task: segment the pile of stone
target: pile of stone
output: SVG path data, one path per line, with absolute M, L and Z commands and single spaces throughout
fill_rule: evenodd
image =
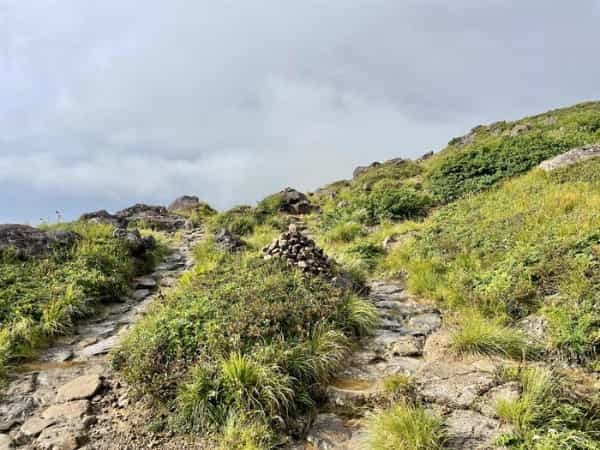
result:
M 288 264 L 298 266 L 305 274 L 320 275 L 331 275 L 332 271 L 331 263 L 329 259 L 324 253 L 322 249 L 316 246 L 315 242 L 298 231 L 295 225 L 290 225 L 289 231 L 282 234 L 271 243 L 262 249 L 264 259 L 281 258 L 286 260 Z

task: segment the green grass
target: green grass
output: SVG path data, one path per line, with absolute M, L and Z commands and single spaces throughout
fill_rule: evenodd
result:
M 373 307 L 349 292 L 336 288 L 324 279 L 303 277 L 300 272 L 276 260 L 264 261 L 254 249 L 234 255 L 218 252 L 210 240 L 199 245 L 194 254 L 199 260 L 194 272 L 184 277 L 167 299 L 154 307 L 125 339 L 121 348 L 114 356 L 114 363 L 129 382 L 167 408 L 177 411 L 170 424 L 173 429 L 183 432 L 221 432 L 230 417 L 248 417 L 272 427 L 276 424 L 287 423 L 292 417 L 315 405 L 322 385 L 326 383 L 347 357 L 352 339 L 372 332 L 376 316 Z
M 595 306 L 600 288 L 600 233 L 600 191 L 598 187 L 600 172 L 590 172 L 588 161 L 560 173 L 549 175 L 539 170 L 509 181 L 489 191 L 463 199 L 441 208 L 426 221 L 419 232 L 405 244 L 388 256 L 383 264 L 390 271 L 408 271 L 408 287 L 416 293 L 438 301 L 449 308 L 468 306 L 475 307 L 486 317 L 498 317 L 507 324 L 531 313 L 542 314 L 549 322 L 548 348 L 576 361 L 595 363 L 599 348 L 598 329 L 600 314 Z
M 441 420 L 422 408 L 405 403 L 400 403 L 395 406 L 374 415 L 369 419 L 368 428 L 369 450 L 440 450 L 444 448 L 445 436 Z
M 597 399 L 582 399 L 570 395 L 568 381 L 560 377 L 548 369 L 539 367 L 521 369 L 511 378 L 518 381 L 521 387 L 521 395 L 516 400 L 500 400 L 496 406 L 498 416 L 515 427 L 515 432 L 502 438 L 510 448 L 543 450 L 550 449 L 566 449 L 583 450 L 600 448 L 600 405 Z
M 76 223 L 52 226 L 77 232 L 82 237 L 72 249 L 52 253 L 46 257 L 24 260 L 17 259 L 9 251 L 0 256 L 0 321 L 3 325 L 0 334 L 0 374 L 6 374 L 9 365 L 17 359 L 30 356 L 51 337 L 70 332 L 77 319 L 92 313 L 97 302 L 119 297 L 127 293 L 129 282 L 133 276 L 153 263 L 155 255 L 149 255 L 147 261 L 136 261 L 130 256 L 126 247 L 122 242 L 112 237 L 112 227 L 105 225 Z
M 515 359 L 527 360 L 538 357 L 540 352 L 538 347 L 529 341 L 522 332 L 512 327 L 507 326 L 497 319 L 486 318 L 476 311 L 462 312 L 457 321 L 459 326 L 452 334 L 450 338 L 450 349 L 457 354 L 477 354 L 491 356 L 497 355 Z

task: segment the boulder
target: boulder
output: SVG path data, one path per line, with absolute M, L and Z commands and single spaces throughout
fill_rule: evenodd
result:
M 200 199 L 196 196 L 191 196 L 185 195 L 178 198 L 169 205 L 168 210 L 171 211 L 191 211 L 201 206 Z
M 374 162 L 367 166 L 359 166 L 354 169 L 353 174 L 353 178 L 356 178 L 369 169 L 375 167 L 379 166 L 382 164 L 379 162 Z
M 280 200 L 279 211 L 291 214 L 306 214 L 310 213 L 313 207 L 306 195 L 292 188 L 288 187 L 277 194 Z
M 421 162 L 427 160 L 433 156 L 434 156 L 434 151 L 429 151 L 418 158 L 417 161 Z
M 155 230 L 171 232 L 190 227 L 189 221 L 177 215 L 170 213 L 164 206 L 156 206 L 141 204 L 137 204 L 117 212 L 115 215 L 124 220 L 129 224 L 133 224 L 142 225 Z
M 11 247 L 16 253 L 17 257 L 22 258 L 37 257 L 44 256 L 56 249 L 65 248 L 71 248 L 80 237 L 79 235 L 73 232 L 61 230 L 45 231 L 26 225 L 6 224 L 0 226 L 0 254 Z
M 545 171 L 549 172 L 556 169 L 569 166 L 579 162 L 595 158 L 600 158 L 600 145 L 596 144 L 597 145 L 589 145 L 573 149 L 565 153 L 559 155 L 551 159 L 542 162 L 538 167 Z
M 138 229 L 131 230 L 120 228 L 116 228 L 113 233 L 113 236 L 126 242 L 126 244 L 132 256 L 141 257 L 150 251 L 156 248 L 156 242 L 153 236 L 142 237 Z
M 215 238 L 216 247 L 222 251 L 233 252 L 243 250 L 246 246 L 245 242 L 225 228 L 222 228 L 216 233 Z
M 98 210 L 98 211 L 87 213 L 82 215 L 78 220 L 93 223 L 108 224 L 118 228 L 124 228 L 127 226 L 127 222 L 124 218 L 113 215 L 109 213 L 105 210 Z

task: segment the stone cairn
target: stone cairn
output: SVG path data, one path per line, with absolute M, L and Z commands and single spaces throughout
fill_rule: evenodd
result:
M 282 258 L 286 260 L 288 264 L 298 266 L 305 274 L 320 275 L 332 275 L 332 267 L 330 261 L 321 248 L 317 247 L 314 241 L 298 231 L 295 224 L 291 224 L 288 231 L 283 233 L 270 244 L 266 246 L 262 249 L 264 259 L 278 258 Z

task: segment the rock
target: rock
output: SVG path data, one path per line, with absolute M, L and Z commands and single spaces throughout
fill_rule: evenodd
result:
M 10 450 L 13 448 L 12 444 L 12 440 L 9 435 L 4 434 L 0 434 L 0 450 Z
M 509 382 L 491 389 L 481 398 L 476 402 L 475 407 L 479 412 L 488 417 L 497 418 L 496 405 L 501 401 L 513 401 L 518 399 L 520 395 L 520 387 L 518 383 L 514 382 Z
M 292 188 L 288 187 L 276 194 L 278 196 L 279 202 L 278 211 L 291 214 L 307 214 L 311 212 L 313 208 L 313 206 L 306 195 Z
M 472 410 L 462 410 L 458 409 L 451 412 L 445 421 L 449 437 L 448 449 L 463 449 L 486 450 L 497 448 L 493 444 L 497 437 L 501 434 L 509 431 L 508 427 L 502 427 L 499 421 L 484 416 Z
M 433 312 L 431 313 L 425 313 L 416 315 L 410 318 L 408 322 L 408 327 L 418 332 L 426 335 L 431 333 L 436 330 L 441 326 L 441 317 L 439 313 Z
M 538 167 L 547 172 L 555 170 L 559 168 L 566 167 L 577 163 L 583 161 L 598 157 L 600 157 L 600 145 L 596 144 L 597 145 L 589 145 L 573 149 L 567 152 L 545 161 L 540 164 Z
M 137 277 L 135 281 L 135 285 L 137 289 L 151 289 L 156 288 L 157 284 L 156 280 L 151 277 Z
M 127 222 L 124 218 L 113 215 L 109 213 L 105 210 L 101 210 L 97 211 L 84 214 L 78 220 L 82 221 L 94 223 L 107 224 L 114 226 L 116 228 L 124 228 L 127 226 Z
M 140 301 L 146 298 L 151 295 L 151 291 L 148 289 L 138 289 L 132 294 L 132 298 L 136 301 Z
M 513 127 L 507 134 L 511 137 L 515 137 L 531 129 L 531 125 L 526 123 L 524 124 L 518 124 Z
M 24 259 L 32 257 L 38 257 L 45 256 L 51 252 L 58 248 L 70 248 L 81 237 L 74 232 L 59 230 L 49 231 L 45 231 L 26 225 L 16 225 L 6 224 L 0 226 L 0 254 L 9 249 L 13 249 L 18 257 Z
M 180 216 L 170 213 L 164 206 L 154 206 L 142 204 L 137 204 L 117 212 L 115 215 L 120 218 L 126 220 L 128 224 L 141 224 L 152 229 L 162 231 L 173 232 L 184 228 L 188 226 L 188 221 Z
M 196 196 L 185 195 L 178 198 L 169 205 L 168 210 L 171 211 L 191 211 L 195 209 L 201 205 L 199 198 Z
M 420 162 L 425 161 L 434 156 L 434 151 L 430 151 L 424 154 L 416 160 Z
M 382 164 L 379 162 L 374 162 L 367 166 L 359 166 L 354 169 L 353 173 L 353 177 L 354 179 L 358 177 L 369 169 L 375 167 L 379 166 Z
M 63 418 L 71 419 L 83 417 L 88 412 L 90 405 L 89 400 L 78 400 L 65 403 L 52 405 L 42 412 L 42 417 L 45 419 L 65 419 Z
M 480 371 L 470 365 L 465 364 L 440 361 L 434 361 L 423 366 L 419 371 L 419 376 L 417 382 L 420 388 L 418 393 L 425 401 L 449 406 L 455 408 L 467 408 L 471 407 L 480 394 L 489 390 L 497 383 L 493 373 Z
M 388 236 L 382 241 L 382 248 L 386 251 L 388 251 L 392 249 L 397 241 L 397 235 L 393 234 Z
M 539 342 L 543 342 L 548 335 L 548 331 L 549 325 L 546 319 L 540 315 L 532 314 L 525 317 L 519 321 L 518 325 L 521 330 L 531 339 Z
M 40 360 L 43 361 L 64 362 L 70 360 L 73 356 L 73 351 L 69 348 L 63 348 L 60 347 L 56 348 L 52 348 L 46 351 L 40 355 Z
M 46 429 L 42 432 L 37 440 L 37 447 L 41 450 L 76 450 L 86 444 L 89 440 L 86 430 L 82 428 L 78 429 L 74 429 L 66 425 L 58 425 Z
M 42 431 L 55 423 L 55 419 L 48 419 L 36 417 L 33 417 L 29 419 L 22 425 L 21 430 L 26 436 L 30 437 L 34 437 L 40 434 Z
M 246 247 L 246 243 L 241 239 L 237 236 L 225 228 L 221 228 L 215 235 L 215 243 L 217 248 L 222 251 L 233 252 L 242 250 Z
M 391 345 L 390 352 L 394 357 L 403 356 L 417 357 L 422 355 L 422 343 L 418 338 L 406 336 L 400 338 L 395 342 Z
M 279 258 L 285 259 L 290 265 L 295 265 L 307 274 L 320 275 L 327 275 L 333 278 L 333 272 L 329 259 L 324 253 L 322 249 L 318 248 L 312 239 L 310 239 L 297 230 L 295 225 L 291 224 L 288 232 L 283 233 L 269 245 L 265 246 L 262 250 L 264 259 Z M 346 280 L 342 280 L 342 275 L 338 274 L 339 278 L 336 283 L 343 284 L 348 284 Z
M 126 244 L 132 256 L 139 257 L 143 257 L 147 252 L 156 248 L 156 242 L 153 236 L 142 237 L 138 229 L 130 230 L 122 228 L 118 228 L 113 231 L 113 236 L 126 242 Z
M 351 430 L 347 428 L 342 420 L 337 416 L 333 414 L 319 414 L 315 420 L 307 435 L 307 441 L 318 450 L 332 450 L 336 448 L 341 444 L 351 439 L 352 435 Z
M 98 392 L 102 384 L 102 379 L 97 375 L 83 375 L 69 382 L 58 389 L 56 400 L 58 402 L 66 402 L 74 400 L 86 399 L 91 397 Z

